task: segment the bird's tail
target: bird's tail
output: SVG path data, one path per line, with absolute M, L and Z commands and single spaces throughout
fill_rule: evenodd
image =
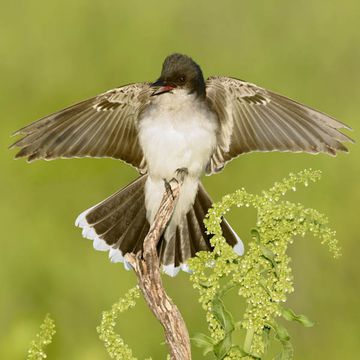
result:
M 126 268 L 130 267 L 123 258 L 126 253 L 136 253 L 142 249 L 144 239 L 149 230 L 149 224 L 146 218 L 145 199 L 144 189 L 147 175 L 143 175 L 124 188 L 98 204 L 80 214 L 76 221 L 76 225 L 82 228 L 84 237 L 93 240 L 93 245 L 96 250 L 109 251 L 109 256 L 112 262 L 124 262 Z M 197 252 L 203 250 L 211 251 L 210 236 L 206 234 L 206 230 L 203 222 L 204 217 L 212 203 L 210 197 L 200 183 L 199 188 L 193 206 L 183 219 L 172 236 L 166 239 L 162 236 L 158 245 L 158 252 L 161 264 L 165 272 L 173 277 L 181 269 L 188 271 L 186 263 L 189 258 L 194 257 Z M 240 256 L 243 252 L 243 245 L 240 239 L 224 218 L 221 224 L 224 236 L 229 243 Z

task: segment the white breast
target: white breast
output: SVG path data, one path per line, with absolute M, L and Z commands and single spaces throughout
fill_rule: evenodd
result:
M 168 227 L 168 232 L 179 223 L 182 216 L 186 214 L 192 205 L 196 196 L 199 178 L 203 172 L 216 146 L 217 120 L 212 112 L 201 102 L 196 99 L 194 95 L 190 95 L 182 90 L 178 90 L 173 93 L 164 94 L 154 97 L 154 101 L 144 113 L 139 123 L 139 139 L 146 159 L 149 176 L 145 189 L 145 202 L 148 220 L 152 222 L 161 200 L 164 189 L 164 179 L 171 180 L 175 175 L 176 170 L 182 168 L 188 169 L 189 174 L 182 187 L 177 205 L 171 222 Z
M 144 152 L 150 176 L 169 180 L 174 177 L 175 171 L 180 168 L 187 168 L 192 176 L 199 177 L 207 164 L 214 150 L 216 143 L 217 122 L 214 115 L 210 112 L 204 104 L 196 99 L 193 95 L 188 95 L 185 91 L 181 90 L 176 92 L 162 95 L 155 97 L 155 101 L 144 114 L 139 124 L 139 131 L 140 143 Z

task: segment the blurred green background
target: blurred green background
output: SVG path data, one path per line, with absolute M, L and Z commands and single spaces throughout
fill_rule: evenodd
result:
M 93 250 L 91 242 L 82 238 L 80 230 L 73 226 L 78 214 L 127 184 L 137 176 L 134 170 L 120 162 L 90 159 L 27 163 L 13 160 L 14 153 L 7 150 L 13 131 L 44 115 L 113 87 L 131 82 L 157 79 L 164 56 L 176 51 L 191 55 L 202 67 L 205 75 L 229 75 L 247 80 L 281 93 L 333 115 L 357 130 L 360 113 L 360 33 L 359 28 L 360 2 L 355 0 L 255 1 L 224 0 L 220 1 L 148 1 L 92 0 L 32 1 L 2 1 L 0 17 L 0 71 L 1 87 L 0 106 L 1 182 L 0 323 L 0 359 L 23 359 L 29 345 L 46 313 L 50 312 L 57 324 L 57 334 L 49 350 L 49 359 L 108 359 L 96 332 L 102 310 L 109 308 L 126 290 L 135 284 L 134 274 L 108 261 L 107 254 Z M 356 359 L 360 343 L 359 286 L 359 255 L 360 149 L 358 145 L 350 145 L 351 152 L 332 158 L 325 155 L 282 154 L 278 153 L 246 155 L 229 164 L 221 174 L 203 180 L 215 200 L 241 186 L 254 193 L 267 187 L 290 172 L 310 167 L 323 170 L 323 179 L 315 185 L 291 195 L 292 199 L 327 213 L 343 247 L 343 257 L 337 261 L 312 237 L 297 240 L 291 248 L 296 290 L 288 302 L 298 312 L 307 314 L 317 325 L 307 330 L 297 325 L 290 326 L 297 359 Z M 162 330 L 141 299 L 136 308 L 121 318 L 119 330 L 140 359 L 151 355 L 155 359 L 163 358 L 167 348 L 162 345 Z M 187 275 L 181 274 L 175 278 L 165 278 L 166 287 L 184 315 L 191 333 L 206 330 L 203 315 Z M 251 210 L 235 210 L 228 217 L 245 242 L 249 240 L 249 229 L 254 225 L 255 213 Z M 228 299 L 231 307 L 242 313 L 235 294 Z M 194 349 L 194 359 L 201 359 L 201 351 Z M 356 130 L 351 136 L 358 138 Z

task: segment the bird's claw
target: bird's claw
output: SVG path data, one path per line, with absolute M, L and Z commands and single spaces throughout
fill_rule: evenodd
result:
M 175 182 L 179 184 L 183 183 L 183 182 L 185 178 L 188 174 L 188 169 L 186 168 L 180 168 L 175 171 L 175 177 L 174 177 L 169 181 L 168 181 L 165 179 L 163 179 L 166 192 L 172 196 L 174 200 L 174 197 L 171 185 L 172 182 Z
M 187 168 L 183 167 L 184 168 L 179 168 L 175 171 L 176 177 L 175 179 L 179 182 L 183 182 L 185 178 L 188 174 L 189 173 Z
M 169 181 L 165 180 L 167 179 L 162 179 L 164 180 L 164 184 L 165 188 L 167 194 L 172 194 L 170 195 L 174 198 L 172 190 L 170 183 L 172 181 L 177 179 L 173 179 Z

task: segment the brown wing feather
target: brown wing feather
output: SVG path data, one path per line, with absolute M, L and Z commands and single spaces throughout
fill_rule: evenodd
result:
M 137 123 L 139 115 L 144 107 L 148 104 L 151 92 L 149 84 L 145 83 L 138 83 L 124 86 L 106 92 L 93 98 L 86 100 L 43 118 L 17 131 L 15 135 L 20 134 L 24 136 L 10 147 L 21 147 L 16 157 L 27 157 L 28 161 L 43 159 L 91 157 L 108 157 L 122 160 L 134 166 L 141 172 L 146 172 L 146 166 L 143 154 L 139 144 Z
M 283 151 L 317 153 L 323 152 L 334 156 L 337 151 L 348 151 L 342 142 L 353 142 L 353 140 L 337 130 L 343 128 L 350 129 L 348 126 L 331 117 L 283 96 L 271 92 L 252 84 L 236 79 L 224 77 L 210 77 L 207 81 L 207 99 L 210 106 L 217 114 L 220 122 L 220 129 L 218 137 L 218 145 L 212 157 L 207 169 L 208 174 L 220 171 L 228 161 L 244 153 L 255 151 Z

